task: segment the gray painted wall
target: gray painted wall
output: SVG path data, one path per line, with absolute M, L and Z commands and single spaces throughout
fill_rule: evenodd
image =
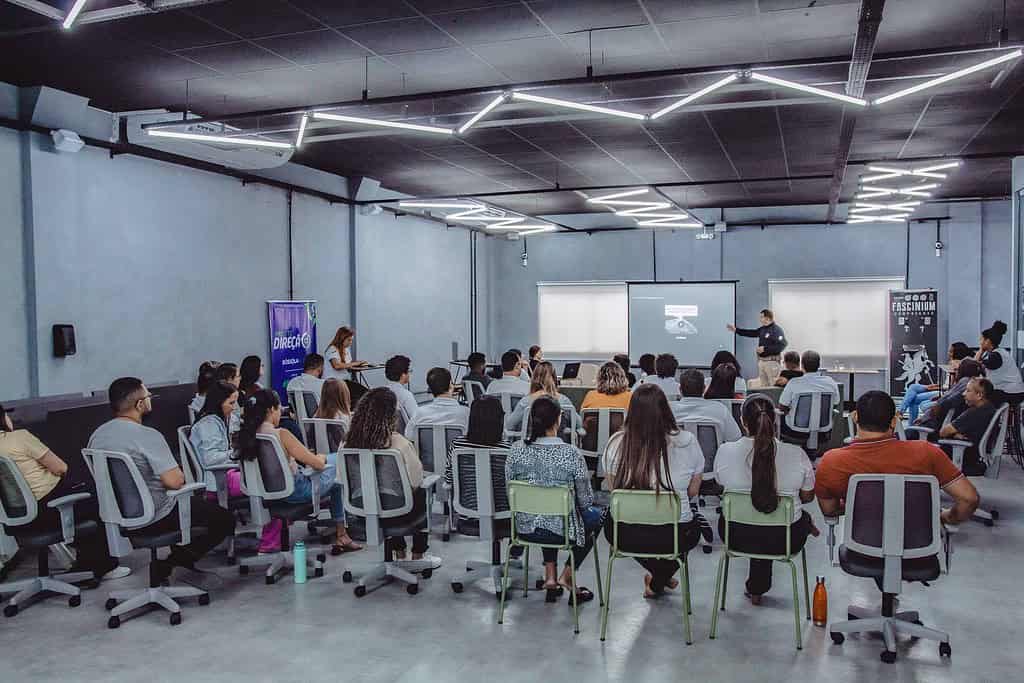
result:
M 22 206 L 22 186 L 20 136 L 14 131 L 0 129 L 0 241 L 4 245 L 0 250 L 0 320 L 4 321 L 0 328 L 0 348 L 5 349 L 2 371 L 0 398 L 13 399 L 27 397 L 30 391 L 28 358 L 26 353 L 27 331 L 26 295 L 23 262 L 24 254 Z
M 928 206 L 929 215 L 949 216 L 941 231 L 946 248 L 940 258 L 934 257 L 935 224 L 911 224 L 909 235 L 909 275 L 907 271 L 907 228 L 901 224 L 819 225 L 734 229 L 712 241 L 697 241 L 691 231 L 657 232 L 653 251 L 651 231 L 556 235 L 531 240 L 528 269 L 520 267 L 521 244 L 496 241 L 491 251 L 493 324 L 491 351 L 497 353 L 511 346 L 525 347 L 537 339 L 536 283 L 540 281 L 655 280 L 655 262 L 658 281 L 737 279 L 737 318 L 741 325 L 756 325 L 757 312 L 768 304 L 767 280 L 771 278 L 827 278 L 908 275 L 908 286 L 941 290 L 939 347 L 953 340 L 975 341 L 980 330 L 997 317 L 1008 321 L 1012 305 L 1009 268 L 1010 220 L 1008 201 Z M 737 339 L 737 353 L 747 376 L 754 376 L 754 340 Z

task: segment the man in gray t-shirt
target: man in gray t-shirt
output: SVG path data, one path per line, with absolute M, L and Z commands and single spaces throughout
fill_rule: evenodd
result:
M 146 533 L 158 534 L 180 530 L 179 515 L 170 513 L 175 510 L 175 502 L 167 494 L 167 490 L 180 490 L 185 484 L 184 475 L 160 431 L 142 425 L 142 418 L 152 410 L 151 395 L 139 378 L 124 377 L 113 381 L 108 392 L 114 419 L 100 426 L 90 438 L 88 448 L 119 452 L 129 455 L 137 465 L 153 499 L 155 510 L 154 520 L 143 527 Z M 199 495 L 190 499 L 192 526 L 206 528 L 206 533 L 192 536 L 192 542 L 187 546 L 174 546 L 166 559 L 156 561 L 153 570 L 154 580 L 162 581 L 170 575 L 172 565 L 194 568 L 194 563 L 230 535 L 234 534 L 235 522 L 232 513 Z
M 172 482 L 183 475 L 165 439 L 159 431 L 136 422 L 128 417 L 116 417 L 98 428 L 91 436 L 88 447 L 92 449 L 116 451 L 129 455 L 137 465 L 152 496 L 155 508 L 154 522 L 163 519 L 174 507 L 174 501 L 167 496 L 165 478 Z M 145 402 L 150 403 L 147 395 Z

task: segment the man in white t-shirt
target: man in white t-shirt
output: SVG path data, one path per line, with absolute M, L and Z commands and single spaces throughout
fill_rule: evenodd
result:
M 680 390 L 679 383 L 676 378 L 676 374 L 678 370 L 678 362 L 674 355 L 665 353 L 658 355 L 655 361 L 656 376 L 652 377 L 647 377 L 644 381 L 645 384 L 653 384 L 662 389 L 669 401 L 673 401 L 678 399 L 680 395 Z
M 406 355 L 396 355 L 387 360 L 385 366 L 385 373 L 386 381 L 384 386 L 390 389 L 397 396 L 400 418 L 399 423 L 400 431 L 404 431 L 405 427 L 416 413 L 418 406 L 416 399 L 408 387 L 410 381 L 411 361 Z
M 790 379 L 786 384 L 779 399 L 779 410 L 785 415 L 793 406 L 799 394 L 806 393 L 823 393 L 831 396 L 831 406 L 835 408 L 841 404 L 841 397 L 837 383 L 830 377 L 819 372 L 821 360 L 819 352 L 808 350 L 802 354 L 801 363 L 805 375 Z M 784 420 L 781 426 L 782 431 L 787 437 L 806 440 L 807 434 L 795 432 L 788 428 Z
M 286 389 L 289 391 L 304 391 L 313 392 L 319 401 L 322 388 L 325 381 L 322 377 L 324 372 L 325 362 L 324 357 L 316 353 L 311 353 L 304 358 L 303 373 L 292 378 L 288 383 Z
M 521 371 L 520 362 L 520 357 L 513 349 L 504 353 L 501 358 L 503 376 L 491 382 L 487 388 L 487 393 L 492 395 L 505 394 L 524 396 L 530 394 L 530 384 L 519 377 Z
M 696 369 L 688 369 L 682 373 L 680 385 L 682 396 L 680 401 L 673 401 L 669 404 L 677 423 L 696 418 L 715 420 L 721 427 L 721 435 L 725 442 L 730 442 L 741 438 L 742 434 L 730 409 L 724 404 L 716 400 L 703 398 L 704 384 L 704 375 Z
M 419 406 L 406 427 L 405 436 L 410 440 L 415 440 L 417 427 L 425 425 L 457 425 L 462 427 L 464 432 L 468 429 L 469 415 L 469 408 L 459 403 L 453 396 L 452 378 L 450 372 L 444 368 L 436 367 L 428 371 L 426 379 L 428 389 L 434 397 L 433 401 Z

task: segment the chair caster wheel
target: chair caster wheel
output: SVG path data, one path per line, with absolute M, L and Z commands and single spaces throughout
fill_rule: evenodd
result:
M 249 574 L 249 566 L 245 565 L 240 565 L 238 569 L 240 575 L 244 576 Z
M 321 566 L 321 568 L 315 568 L 313 574 L 314 578 L 320 578 L 324 576 L 324 570 Z
M 459 594 L 463 593 L 464 587 L 461 582 L 451 582 L 451 588 L 454 593 Z M 499 595 L 500 597 L 500 592 Z
M 353 577 L 351 571 L 345 570 L 342 575 L 342 579 L 343 583 L 352 583 Z
M 845 635 L 842 633 L 830 633 L 833 642 L 837 645 L 842 645 L 845 640 Z
M 211 600 L 209 594 L 203 594 L 198 597 L 198 604 L 201 606 L 205 606 L 209 605 Z
M 16 605 L 8 605 L 4 607 L 3 613 L 5 617 L 13 617 L 17 615 L 19 611 L 19 607 Z
M 418 592 L 418 584 L 409 584 L 406 588 L 407 593 L 410 595 L 416 595 Z
M 81 595 L 70 596 L 68 601 L 69 607 L 77 607 L 81 605 Z
M 105 609 L 109 611 L 117 606 L 117 600 L 110 598 L 105 603 Z
M 940 657 L 951 657 L 951 645 L 947 642 L 943 642 L 939 644 L 939 651 Z
M 276 577 L 272 575 L 270 576 L 266 576 L 265 578 L 265 582 L 267 585 L 271 585 L 276 583 Z
M 364 597 L 367 592 L 365 586 L 356 586 L 354 590 L 354 595 L 357 597 Z
M 182 616 L 180 612 L 170 613 L 169 623 L 173 626 L 180 625 L 182 621 Z
M 703 553 L 708 555 L 712 553 L 713 549 L 710 545 L 703 545 L 702 548 Z
M 325 563 L 327 560 L 326 555 L 322 553 L 316 555 L 316 561 L 321 563 Z
M 495 594 L 495 599 L 499 601 L 500 601 L 502 596 L 501 591 L 496 591 Z
M 449 542 L 450 540 L 450 534 L 446 533 L 442 534 L 442 541 L 445 542 Z
M 422 578 L 427 579 L 431 578 L 432 576 L 432 569 L 424 569 L 421 573 Z
M 992 519 L 985 519 L 983 524 L 987 527 L 993 527 L 994 525 L 994 520 Z
M 998 520 L 999 518 L 999 512 L 996 510 L 991 510 L 990 513 L 993 520 Z
M 886 650 L 881 653 L 880 658 L 882 662 L 889 664 L 895 663 L 897 658 L 896 652 Z
M 108 629 L 115 629 L 119 628 L 120 624 L 120 618 L 117 616 L 113 616 L 108 619 L 108 624 L 107 622 Z

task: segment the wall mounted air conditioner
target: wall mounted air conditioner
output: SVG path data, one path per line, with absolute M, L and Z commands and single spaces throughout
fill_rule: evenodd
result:
M 255 170 L 279 167 L 288 162 L 295 150 L 266 148 L 191 140 L 160 138 L 149 135 L 141 128 L 142 124 L 156 122 L 181 122 L 181 116 L 168 113 L 147 113 L 135 115 L 125 115 L 128 143 L 240 170 Z M 187 133 L 213 135 L 231 135 L 232 129 L 216 123 L 196 123 L 177 127 L 173 130 Z

